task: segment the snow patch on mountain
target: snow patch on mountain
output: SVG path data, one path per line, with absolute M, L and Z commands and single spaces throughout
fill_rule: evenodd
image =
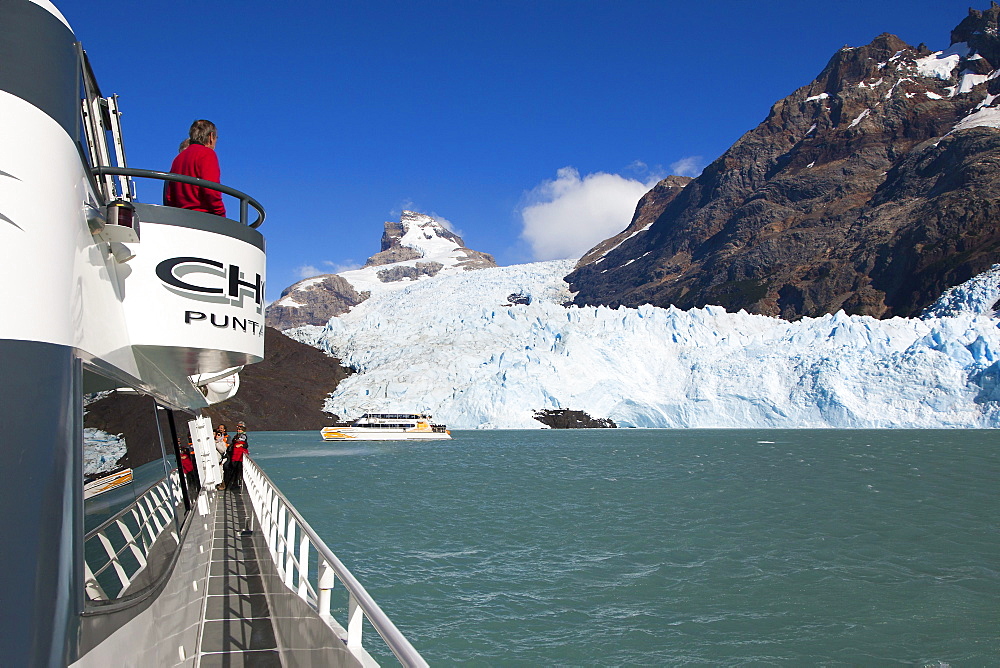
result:
M 1000 128 L 1000 108 L 989 107 L 976 110 L 972 112 L 956 124 L 952 131 L 956 131 L 976 127 L 987 127 Z
M 430 216 L 410 211 L 403 211 L 399 222 L 386 222 L 379 252 L 369 258 L 363 268 L 307 278 L 285 289 L 280 298 L 268 307 L 266 324 L 281 329 L 307 324 L 318 325 L 349 310 L 372 295 L 399 290 L 409 284 L 439 275 L 497 266 L 491 255 L 466 248 L 463 240 L 440 221 Z
M 412 250 L 414 258 L 387 262 L 377 262 L 378 255 L 371 257 L 364 268 L 339 273 L 359 292 L 366 291 L 376 294 L 400 289 L 410 282 L 427 279 L 442 273 L 446 274 L 465 271 L 470 265 L 472 251 L 464 247 L 462 240 L 431 216 L 404 210 L 400 220 L 402 235 L 389 241 L 383 236 L 383 252 L 391 248 Z M 391 227 L 387 223 L 387 235 Z
M 915 62 L 918 74 L 925 77 L 937 78 L 943 80 L 949 80 L 954 70 L 958 65 L 961 59 L 969 54 L 969 47 L 965 42 L 953 44 L 946 51 L 939 51 L 918 59 Z
M 446 230 L 442 224 L 430 216 L 404 210 L 399 224 L 403 234 L 393 242 L 393 247 L 414 250 L 413 258 L 389 263 L 377 264 L 370 263 L 361 269 L 345 271 L 338 274 L 349 282 L 358 293 L 368 291 L 373 294 L 400 289 L 410 282 L 429 278 L 432 274 L 416 271 L 418 264 L 425 266 L 432 263 L 440 264 L 439 272 L 447 273 L 464 270 L 468 262 L 468 250 L 462 247 L 461 239 Z M 275 302 L 278 306 L 303 306 L 296 298 L 296 293 L 305 292 L 324 280 L 326 276 L 317 276 L 299 282 L 284 296 Z M 386 280 L 386 264 L 396 267 L 412 267 L 415 271 L 398 280 Z
M 644 306 L 637 308 L 565 307 L 569 287 L 561 280 L 574 263 L 557 261 L 440 276 L 377 295 L 322 327 L 306 327 L 288 332 L 300 340 L 328 351 L 360 371 L 342 382 L 326 403 L 325 410 L 350 418 L 366 412 L 428 411 L 453 428 L 540 428 L 532 413 L 541 408 L 573 408 L 627 427 L 833 427 L 860 428 L 1000 427 L 1000 330 L 990 312 L 1000 293 L 1000 267 L 948 293 L 921 319 L 877 319 L 840 313 L 792 322 L 713 307 L 685 311 Z M 510 305 L 511 294 L 530 295 L 530 303 Z

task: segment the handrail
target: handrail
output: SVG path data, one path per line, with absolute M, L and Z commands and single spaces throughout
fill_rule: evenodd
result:
M 87 541 L 132 511 L 134 505 L 150 494 L 155 489 L 161 485 L 169 476 L 165 476 L 155 484 L 146 489 L 146 491 L 131 504 L 122 509 L 117 513 L 107 519 L 97 526 L 93 528 L 85 534 L 84 540 Z M 179 481 L 173 480 L 174 483 L 179 485 Z
M 266 216 L 266 212 L 257 200 L 243 192 L 222 184 L 194 177 L 161 171 L 107 166 L 98 166 L 90 170 L 96 176 L 124 176 L 140 178 L 148 178 L 182 183 L 199 186 L 235 197 L 240 201 L 240 218 L 239 222 L 252 228 L 257 228 L 262 224 Z M 253 207 L 259 215 L 253 223 L 247 223 L 248 213 L 248 205 Z
M 138 574 L 146 568 L 147 562 L 146 558 L 161 534 L 173 525 L 175 517 L 174 505 L 181 500 L 178 474 L 176 469 L 152 486 L 130 504 L 86 534 L 84 544 L 88 544 L 95 536 L 99 541 L 108 561 L 94 570 L 85 555 L 84 563 L 86 591 L 91 602 L 113 600 L 121 597 Z M 121 587 L 117 595 L 110 596 L 98 582 L 98 577 L 110 568 L 114 569 Z M 110 528 L 116 529 L 118 539 L 124 542 L 121 548 L 116 549 L 107 534 Z M 125 554 L 131 554 L 138 567 L 127 569 L 121 558 Z M 135 524 L 135 532 L 124 522 L 130 514 Z M 173 538 L 179 542 L 176 531 L 172 531 Z
M 325 621 L 330 622 L 330 590 L 333 586 L 333 575 L 340 579 L 349 593 L 348 634 L 346 641 L 348 648 L 361 649 L 361 620 L 356 612 L 361 611 L 404 667 L 425 668 L 428 664 L 382 610 L 361 584 L 318 535 L 270 479 L 249 457 L 244 456 L 243 474 L 255 513 L 277 568 L 286 586 L 315 609 Z M 308 556 L 307 543 L 311 543 L 318 556 L 318 596 L 308 579 Z M 298 589 L 294 588 L 293 565 L 299 576 Z M 301 537 L 297 551 L 295 543 L 296 524 Z

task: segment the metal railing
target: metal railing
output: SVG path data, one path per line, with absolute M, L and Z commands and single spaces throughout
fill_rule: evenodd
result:
M 264 209 L 256 199 L 240 191 L 225 185 L 199 178 L 159 171 L 130 168 L 100 166 L 90 169 L 95 176 L 121 176 L 152 179 L 176 182 L 199 186 L 229 195 L 239 200 L 240 204 L 240 215 L 239 222 L 252 228 L 257 228 L 262 224 L 266 216 Z M 248 209 L 251 205 L 256 210 L 258 217 L 253 223 L 248 223 Z
M 148 490 L 134 502 L 86 534 L 84 542 L 86 552 L 89 545 L 101 545 L 97 553 L 108 560 L 95 568 L 92 562 L 96 560 L 93 555 L 85 556 L 85 588 L 89 599 L 95 601 L 105 601 L 117 599 L 124 595 L 130 585 L 146 567 L 148 555 L 159 537 L 169 528 L 175 543 L 180 544 L 174 520 L 177 504 L 183 502 L 176 469 L 159 483 Z M 115 595 L 108 595 L 108 581 L 103 587 L 98 580 L 108 569 L 113 569 L 121 588 Z
M 317 534 L 267 476 L 249 457 L 244 457 L 243 478 L 259 525 L 279 574 L 286 587 L 308 604 L 336 633 L 346 628 L 345 640 L 348 649 L 358 654 L 363 663 L 367 655 L 362 646 L 362 628 L 365 617 L 379 634 L 402 665 L 408 667 L 422 667 L 428 664 L 371 597 L 360 583 Z M 331 595 L 336 579 L 341 581 L 348 593 L 347 623 L 345 628 L 335 621 L 331 612 Z M 309 571 L 310 550 L 315 550 L 319 572 L 312 576 Z

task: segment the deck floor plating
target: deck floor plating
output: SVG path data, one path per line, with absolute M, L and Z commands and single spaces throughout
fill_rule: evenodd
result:
M 217 494 L 215 519 L 204 622 L 199 649 L 199 665 L 205 667 L 232 667 L 247 666 L 262 667 L 281 666 L 277 642 L 260 572 L 260 566 L 251 535 L 243 534 L 251 510 L 245 505 L 242 490 L 228 490 Z

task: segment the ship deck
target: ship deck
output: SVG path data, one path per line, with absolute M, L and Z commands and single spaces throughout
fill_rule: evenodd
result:
M 223 666 L 236 668 L 240 666 L 281 666 L 278 643 L 261 574 L 261 565 L 250 529 L 252 510 L 245 504 L 242 489 L 215 492 L 209 502 L 213 507 L 214 521 L 211 526 L 211 555 L 202 629 L 199 640 L 197 665 L 208 667 Z
M 235 490 L 205 490 L 197 497 L 180 533 L 181 546 L 172 569 L 158 594 L 126 619 L 112 619 L 116 613 L 91 618 L 93 634 L 113 623 L 117 628 L 72 665 L 76 668 L 92 668 L 120 664 L 123 657 L 129 657 L 129 665 L 177 666 L 182 668 L 311 665 L 351 668 L 370 668 L 378 665 L 361 644 L 361 623 L 365 620 L 394 642 L 393 652 L 403 665 L 418 668 L 428 665 L 385 616 L 356 579 L 273 488 L 261 520 L 251 499 L 270 483 L 249 458 L 244 463 L 243 488 Z M 337 623 L 331 611 L 333 580 L 339 581 L 337 602 L 349 611 L 347 626 Z M 315 574 L 320 563 L 319 581 L 306 579 L 306 563 L 309 571 Z M 270 520 L 272 515 L 279 517 L 277 526 Z M 285 545 L 296 545 L 294 553 Z M 305 549 L 311 545 L 312 558 Z

